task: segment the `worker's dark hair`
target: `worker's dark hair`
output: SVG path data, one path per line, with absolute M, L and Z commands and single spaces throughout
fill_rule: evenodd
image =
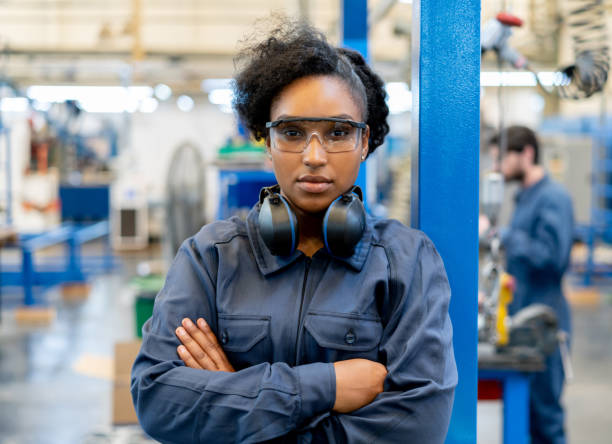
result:
M 264 40 L 253 41 L 253 36 L 235 59 L 237 71 L 233 81 L 234 95 L 233 106 L 242 124 L 246 126 L 256 140 L 260 140 L 266 136 L 265 123 L 269 121 L 271 108 L 274 100 L 285 87 L 299 78 L 315 75 L 335 75 L 345 81 L 357 104 L 361 108 L 364 120 L 370 127 L 369 149 L 368 155 L 382 144 L 389 129 L 387 118 L 389 111 L 385 101 L 386 95 L 382 79 L 372 71 L 364 59 L 358 52 L 344 48 L 337 48 L 329 44 L 323 34 L 307 23 L 276 17 L 279 22 Z
M 491 138 L 490 145 L 498 145 L 501 150 L 502 134 L 506 144 L 505 151 L 523 152 L 524 148 L 528 145 L 532 146 L 534 151 L 534 164 L 539 164 L 539 147 L 538 140 L 534 131 L 527 127 L 515 125 L 502 130 L 502 132 L 497 134 Z

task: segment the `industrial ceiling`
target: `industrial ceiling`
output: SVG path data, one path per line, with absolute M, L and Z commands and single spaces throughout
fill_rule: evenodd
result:
M 335 42 L 339 40 L 340 14 L 340 0 L 8 0 L 0 0 L 0 74 L 24 85 L 45 83 L 106 84 L 152 84 L 164 81 L 178 91 L 198 92 L 202 78 L 230 78 L 233 70 L 232 58 L 239 46 L 239 41 L 252 32 L 257 21 L 261 27 L 272 12 L 308 18 Z M 502 10 L 508 10 L 524 19 L 524 26 L 513 35 L 514 46 L 535 63 L 550 69 L 558 66 L 564 56 L 562 9 L 576 0 L 527 0 L 483 2 L 483 22 Z M 370 0 L 370 48 L 373 62 L 387 80 L 407 80 L 409 75 L 411 0 Z

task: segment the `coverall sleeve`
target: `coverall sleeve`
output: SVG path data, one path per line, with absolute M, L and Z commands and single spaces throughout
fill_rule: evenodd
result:
M 448 312 L 450 289 L 443 263 L 429 239 L 424 239 L 418 255 L 407 251 L 388 251 L 391 265 L 391 289 L 388 299 L 382 303 L 387 313 L 380 349 L 381 362 L 386 365 L 388 372 L 383 391 L 373 402 L 362 408 L 349 414 L 338 414 L 331 412 L 320 415 L 300 431 L 299 442 L 360 443 L 394 443 L 411 442 L 423 444 L 435 444 L 444 442 L 448 430 L 457 380 L 457 373 L 452 343 L 452 327 Z M 404 257 L 417 257 L 416 263 L 407 263 Z
M 132 369 L 131 391 L 139 420 L 144 430 L 154 438 L 164 443 L 248 443 L 269 440 L 288 433 L 310 418 L 333 407 L 335 400 L 335 372 L 331 363 L 317 363 L 291 367 L 283 363 L 263 363 L 233 373 L 208 371 L 186 367 L 178 357 L 176 349 L 180 343 L 174 333 L 183 317 L 204 317 L 216 333 L 215 287 L 216 259 L 213 250 L 199 251 L 193 239 L 185 242 L 178 253 L 169 272 L 165 285 L 156 299 L 152 318 L 143 327 L 143 344 Z
M 535 269 L 547 269 L 561 272 L 565 267 L 573 239 L 573 216 L 571 203 L 568 199 L 554 198 L 548 198 L 540 207 L 535 216 L 534 225 L 531 233 L 519 228 L 509 227 L 502 237 L 502 242 L 505 248 L 508 262 L 520 260 L 525 262 Z

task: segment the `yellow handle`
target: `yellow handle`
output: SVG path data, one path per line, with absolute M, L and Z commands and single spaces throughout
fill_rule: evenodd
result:
M 514 282 L 514 278 L 510 275 L 506 273 L 503 273 L 500 278 L 500 288 L 498 301 L 497 320 L 497 345 L 503 346 L 508 344 L 509 340 L 509 335 L 507 323 L 508 311 L 507 306 L 513 301 Z

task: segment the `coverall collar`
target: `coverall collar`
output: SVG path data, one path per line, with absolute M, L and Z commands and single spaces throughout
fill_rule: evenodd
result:
M 535 191 L 541 187 L 550 180 L 548 174 L 545 174 L 539 181 L 525 188 L 521 188 L 515 195 L 515 201 L 518 202 L 525 198 L 527 198 L 532 195 Z
M 304 255 L 304 253 L 296 249 L 292 255 L 288 256 L 276 256 L 272 254 L 265 244 L 260 234 L 258 220 L 260 205 L 259 203 L 252 208 L 247 217 L 247 233 L 255 256 L 256 262 L 260 271 L 263 275 L 269 275 L 288 266 Z M 372 229 L 368 220 L 363 236 L 356 246 L 354 254 L 349 257 L 341 257 L 333 256 L 333 258 L 344 263 L 357 271 L 361 271 L 364 265 L 371 247 L 372 239 Z M 329 255 L 325 248 L 316 252 L 315 255 L 322 253 Z

